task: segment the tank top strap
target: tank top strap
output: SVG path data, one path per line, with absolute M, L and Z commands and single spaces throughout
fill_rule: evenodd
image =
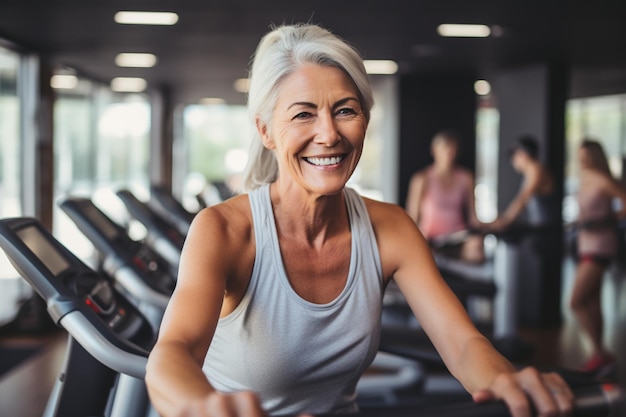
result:
M 357 252 L 371 257 L 371 264 L 368 266 L 374 268 L 382 286 L 383 281 L 382 274 L 382 265 L 373 227 L 364 201 L 360 195 L 353 189 L 346 187 L 344 191 L 346 200 L 347 209 L 349 214 L 352 231 L 357 237 L 356 241 L 359 248 Z

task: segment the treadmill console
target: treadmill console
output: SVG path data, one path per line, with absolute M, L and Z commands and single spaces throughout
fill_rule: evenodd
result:
M 115 289 L 109 279 L 102 275 L 98 274 L 86 265 L 59 242 L 34 218 L 0 219 L 0 245 L 16 268 L 46 302 L 50 314 L 57 324 L 67 313 L 78 310 L 82 312 L 95 327 L 108 329 L 112 337 L 116 337 L 124 341 L 129 341 L 143 349 L 149 350 L 155 341 L 148 321 L 126 298 Z
M 122 227 L 113 221 L 90 200 L 82 198 L 74 198 L 63 201 L 60 206 L 79 228 L 92 242 L 105 260 L 106 272 L 111 275 L 115 274 L 117 268 L 124 266 L 132 267 L 139 277 L 149 286 L 162 294 L 169 295 L 173 292 L 176 282 L 176 271 L 172 271 L 168 263 L 146 245 L 131 239 Z

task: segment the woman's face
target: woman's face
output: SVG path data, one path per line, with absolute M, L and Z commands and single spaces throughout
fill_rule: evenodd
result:
M 515 171 L 522 172 L 529 158 L 526 153 L 522 150 L 516 148 L 511 155 L 510 160 L 511 164 Z
M 279 182 L 290 181 L 311 193 L 322 195 L 336 194 L 341 191 L 357 166 L 362 150 L 367 124 L 366 118 L 362 111 L 357 90 L 350 78 L 342 71 L 336 68 L 311 64 L 306 64 L 284 79 L 279 88 L 279 97 L 273 112 L 272 119 L 268 125 L 257 120 L 257 127 L 266 147 L 275 151 L 279 169 Z
M 458 148 L 455 142 L 447 140 L 440 139 L 436 139 L 433 143 L 431 150 L 433 157 L 436 164 L 449 168 L 453 166 L 457 158 Z

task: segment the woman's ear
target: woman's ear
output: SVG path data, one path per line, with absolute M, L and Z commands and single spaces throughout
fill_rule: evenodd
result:
M 258 133 L 262 140 L 263 144 L 266 148 L 271 150 L 275 149 L 274 141 L 270 138 L 269 131 L 267 123 L 263 122 L 258 115 L 255 118 L 255 122 Z

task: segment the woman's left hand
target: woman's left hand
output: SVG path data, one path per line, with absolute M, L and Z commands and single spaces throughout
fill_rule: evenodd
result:
M 506 404 L 514 417 L 529 417 L 533 415 L 532 411 L 533 407 L 539 417 L 570 416 L 573 410 L 574 396 L 570 388 L 560 375 L 553 373 L 541 373 L 534 368 L 529 367 L 520 371 L 500 374 L 496 377 L 490 387 L 476 392 L 472 394 L 473 400 L 478 403 L 493 400 L 503 400 Z

